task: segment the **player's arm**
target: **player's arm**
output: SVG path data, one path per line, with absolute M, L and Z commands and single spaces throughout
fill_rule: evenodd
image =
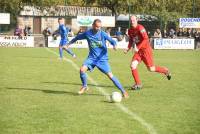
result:
M 56 36 L 60 35 L 59 29 L 58 29 L 54 31 L 52 35 L 52 36 Z
M 137 44 L 136 48 L 137 46 L 138 51 L 146 44 L 148 40 L 148 36 L 146 31 L 144 27 L 140 27 L 139 31 L 140 29 L 139 33 L 141 36 L 141 41 Z
M 86 39 L 86 34 L 84 33 L 80 34 L 79 34 L 71 40 L 68 44 L 69 45 L 73 44 L 74 43 L 78 40 L 81 40 Z
M 114 40 L 104 32 L 102 32 L 105 39 L 106 40 L 108 40 L 113 47 L 114 50 L 117 50 L 117 44 L 115 40 Z
M 131 36 L 130 35 L 130 31 L 128 31 L 129 39 L 128 47 L 124 50 L 124 52 L 125 54 L 129 52 L 129 51 L 133 46 L 133 40 Z

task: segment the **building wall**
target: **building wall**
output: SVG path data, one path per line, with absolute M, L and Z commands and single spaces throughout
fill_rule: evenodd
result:
M 32 30 L 30 31 L 33 31 L 33 17 L 25 16 L 19 16 L 17 19 L 17 25 L 21 26 L 20 27 L 24 29 L 26 25 L 27 26 L 30 26 Z
M 58 17 L 41 17 L 41 34 L 45 28 L 48 27 L 53 31 L 51 32 L 53 32 L 58 29 Z M 31 28 L 32 33 L 34 31 L 33 29 L 37 27 L 35 26 L 33 26 L 33 18 L 32 16 L 26 17 L 28 16 L 19 16 L 17 19 L 18 22 L 17 22 L 20 27 L 24 29 L 25 27 L 26 26 L 30 26 Z M 66 26 L 70 27 L 74 33 L 77 33 L 80 28 L 77 24 L 76 20 L 77 22 L 77 19 L 75 18 L 65 18 Z
M 41 21 L 42 21 L 41 25 L 41 29 L 42 31 L 47 27 L 48 27 L 53 31 L 57 30 L 58 28 L 58 18 L 56 17 L 42 17 Z

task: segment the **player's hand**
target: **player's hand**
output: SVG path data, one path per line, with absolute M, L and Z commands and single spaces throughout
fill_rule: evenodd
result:
M 139 51 L 136 45 L 135 44 L 134 51 L 137 52 Z
M 123 50 L 124 54 L 127 54 L 129 50 L 127 49 L 125 49 Z
M 117 45 L 113 46 L 113 48 L 116 52 L 117 48 Z

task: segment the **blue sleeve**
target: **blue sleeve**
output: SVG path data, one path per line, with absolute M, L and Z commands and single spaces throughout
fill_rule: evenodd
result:
M 70 31 L 70 30 L 67 26 L 66 28 L 66 32 L 69 33 Z
M 103 32 L 102 33 L 104 37 L 106 41 L 107 39 L 110 43 L 110 44 L 114 46 L 117 45 L 115 40 L 113 40 L 110 36 L 109 37 L 107 33 Z
M 60 28 L 62 28 L 62 31 L 64 35 L 67 35 L 67 29 L 64 25 Z
M 85 32 L 81 34 L 79 34 L 70 41 L 69 44 L 72 44 L 78 40 L 81 40 L 86 39 L 86 33 Z

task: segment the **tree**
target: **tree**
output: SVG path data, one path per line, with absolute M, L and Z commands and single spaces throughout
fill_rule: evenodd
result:
M 89 5 L 87 4 L 94 6 L 99 6 L 106 7 L 112 11 L 112 15 L 115 16 L 120 15 L 118 14 L 124 12 L 126 7 L 127 7 L 127 0 L 123 1 L 125 0 L 83 0 L 86 5 Z

